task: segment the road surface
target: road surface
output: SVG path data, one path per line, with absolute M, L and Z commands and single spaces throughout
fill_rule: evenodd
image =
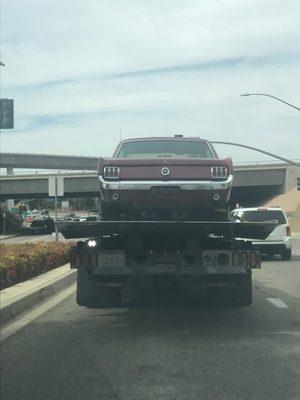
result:
M 246 308 L 186 307 L 168 307 L 141 309 L 87 309 L 76 306 L 74 294 L 2 342 L 1 362 L 2 366 L 1 400 L 20 400 L 100 400 L 253 400 L 300 400 L 300 238 L 294 240 L 295 254 L 290 262 L 277 259 L 263 262 L 263 268 L 254 272 L 254 301 L 252 306 Z

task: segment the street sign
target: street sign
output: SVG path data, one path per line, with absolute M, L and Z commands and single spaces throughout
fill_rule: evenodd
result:
M 64 177 L 62 176 L 50 176 L 48 182 L 48 192 L 49 196 L 56 196 L 60 197 L 64 196 Z
M 14 127 L 14 99 L 3 98 L 1 99 L 0 100 L 0 129 L 13 129 Z

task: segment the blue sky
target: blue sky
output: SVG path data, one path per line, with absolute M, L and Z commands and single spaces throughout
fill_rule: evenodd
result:
M 1 68 L 1 97 L 15 98 L 15 130 L 1 132 L 1 151 L 110 156 L 118 142 L 119 130 L 115 127 L 121 127 L 123 137 L 150 136 L 166 136 L 178 133 L 221 141 L 231 141 L 259 147 L 287 158 L 300 159 L 299 135 L 300 131 L 300 112 L 266 97 L 239 97 L 242 92 L 256 92 L 272 94 L 300 106 L 300 30 L 299 26 L 300 4 L 298 0 L 178 0 L 169 1 L 163 0 L 88 0 L 84 2 L 75 0 L 3 0 L 1 4 L 1 60 L 7 65 Z M 267 160 L 266 156 L 232 147 L 217 146 L 221 156 L 232 155 L 235 161 Z

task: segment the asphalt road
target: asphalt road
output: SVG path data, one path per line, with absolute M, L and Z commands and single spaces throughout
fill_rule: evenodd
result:
M 254 272 L 254 301 L 252 306 L 245 308 L 200 307 L 192 308 L 178 307 L 139 309 L 87 309 L 76 306 L 74 294 L 2 342 L 1 362 L 2 370 L 1 399 L 42 400 L 86 400 L 100 399 L 137 400 L 245 400 L 296 400 L 300 399 L 300 237 L 294 241 L 295 254 L 291 262 L 275 259 L 263 262 L 263 268 Z

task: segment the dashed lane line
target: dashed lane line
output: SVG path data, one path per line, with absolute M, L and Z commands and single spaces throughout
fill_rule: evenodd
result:
M 266 300 L 270 302 L 273 305 L 278 308 L 288 308 L 288 305 L 281 300 L 282 299 L 276 298 L 272 298 L 273 297 L 269 298 L 266 298 Z

